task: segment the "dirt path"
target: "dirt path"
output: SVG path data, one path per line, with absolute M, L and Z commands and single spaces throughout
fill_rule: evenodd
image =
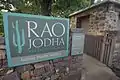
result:
M 105 65 L 101 63 L 97 60 L 87 55 L 84 55 L 83 68 L 84 66 L 84 72 L 82 80 L 119 80 L 114 73 L 113 73 L 111 69 L 110 69 Z

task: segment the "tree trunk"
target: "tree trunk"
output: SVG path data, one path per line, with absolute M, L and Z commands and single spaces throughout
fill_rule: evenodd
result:
M 41 14 L 46 16 L 50 16 L 51 14 L 51 12 L 52 0 L 41 0 L 41 4 L 40 2 L 41 6 Z
M 94 4 L 94 0 L 90 0 L 91 2 L 90 1 L 91 5 Z

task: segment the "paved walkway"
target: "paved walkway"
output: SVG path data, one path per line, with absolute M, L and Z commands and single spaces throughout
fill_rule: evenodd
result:
M 83 80 L 120 80 L 120 79 L 118 79 L 114 73 L 113 73 L 111 69 L 110 69 L 105 65 L 101 63 L 97 60 L 87 55 L 84 55 L 83 68 L 84 66 L 84 73 L 82 79 Z

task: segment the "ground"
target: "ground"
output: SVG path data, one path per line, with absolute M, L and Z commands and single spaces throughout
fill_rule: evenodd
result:
M 84 53 L 84 57 L 82 58 L 84 58 L 83 62 L 84 72 L 83 70 L 82 80 L 120 80 L 112 71 L 112 70 L 105 65 L 100 62 L 94 58 L 89 56 L 85 54 Z

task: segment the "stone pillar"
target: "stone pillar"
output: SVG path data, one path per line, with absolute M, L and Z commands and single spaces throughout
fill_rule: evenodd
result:
M 73 16 L 71 17 L 70 18 L 70 29 L 72 29 L 76 28 L 76 21 L 77 23 L 76 18 L 77 17 Z

